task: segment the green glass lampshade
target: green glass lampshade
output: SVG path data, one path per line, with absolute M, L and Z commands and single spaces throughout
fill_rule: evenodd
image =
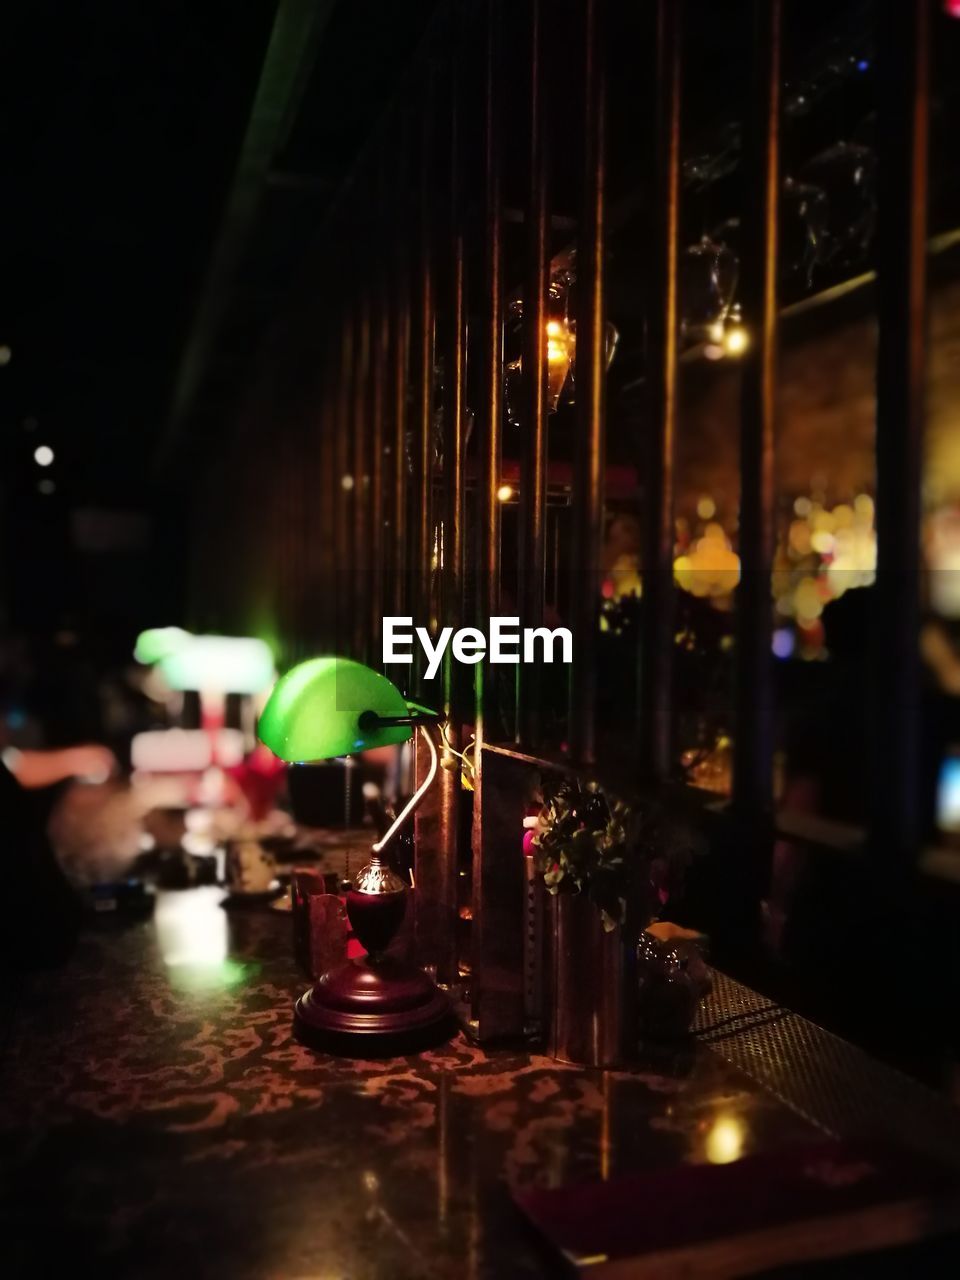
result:
M 408 740 L 414 732 L 412 725 L 360 726 L 366 712 L 387 720 L 410 716 L 412 710 L 422 710 L 407 701 L 389 680 L 370 668 L 347 658 L 329 657 L 308 660 L 291 669 L 275 685 L 259 720 L 258 737 L 272 752 L 285 761 L 298 763 L 334 758 Z

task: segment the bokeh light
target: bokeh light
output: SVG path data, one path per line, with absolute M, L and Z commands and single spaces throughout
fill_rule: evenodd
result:
M 749 346 L 749 336 L 746 329 L 741 325 L 737 324 L 729 328 L 724 335 L 723 345 L 727 354 L 737 356 L 743 354 Z
M 742 1157 L 745 1137 L 744 1126 L 739 1117 L 730 1114 L 717 1116 L 706 1135 L 705 1150 L 707 1161 L 712 1164 L 724 1164 L 733 1162 Z
M 740 562 L 722 526 L 715 521 L 707 525 L 701 538 L 695 542 L 688 552 L 676 558 L 674 562 L 674 574 L 677 584 L 683 589 L 698 597 L 718 597 L 729 595 L 739 582 Z

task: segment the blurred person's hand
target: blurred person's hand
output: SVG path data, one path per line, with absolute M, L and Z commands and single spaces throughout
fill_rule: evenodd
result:
M 107 780 L 118 771 L 118 762 L 112 751 L 108 748 L 99 744 L 85 744 L 68 749 L 70 759 L 71 775 L 75 778 L 93 783 L 99 783 Z
M 69 778 L 75 778 L 96 783 L 106 782 L 118 767 L 116 758 L 108 748 L 98 744 L 85 744 L 59 750 L 21 751 L 10 748 L 3 752 L 3 762 L 23 787 L 31 789 L 50 786 Z

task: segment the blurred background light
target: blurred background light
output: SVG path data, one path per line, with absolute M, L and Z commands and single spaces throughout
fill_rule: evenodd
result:
M 739 355 L 746 351 L 749 345 L 749 337 L 745 328 L 741 325 L 733 325 L 724 333 L 723 345 L 728 355 Z
M 960 832 L 960 757 L 950 754 L 942 764 L 939 775 L 937 793 L 937 826 L 942 832 L 953 834 Z
M 715 1119 L 706 1136 L 705 1151 L 707 1161 L 712 1164 L 724 1164 L 734 1162 L 742 1156 L 745 1136 L 743 1123 L 738 1117 L 731 1115 L 721 1115 Z

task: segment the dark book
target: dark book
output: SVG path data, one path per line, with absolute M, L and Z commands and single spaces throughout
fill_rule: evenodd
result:
M 726 1165 L 686 1165 L 588 1184 L 514 1193 L 516 1202 L 540 1232 L 565 1257 L 573 1272 L 597 1280 L 640 1280 L 645 1277 L 719 1277 L 748 1275 L 778 1265 L 826 1259 L 904 1244 L 960 1228 L 960 1182 L 957 1172 L 917 1154 L 876 1142 L 827 1142 L 754 1155 Z

